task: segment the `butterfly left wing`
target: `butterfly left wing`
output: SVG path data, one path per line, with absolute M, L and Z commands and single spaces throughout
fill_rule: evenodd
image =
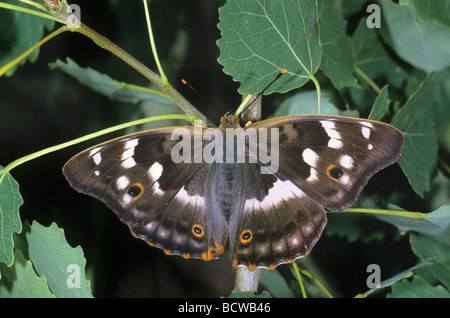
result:
M 291 181 L 314 200 L 327 208 L 339 211 L 350 207 L 357 199 L 361 191 L 373 175 L 380 170 L 396 162 L 400 156 L 403 147 L 404 137 L 400 131 L 392 126 L 381 122 L 347 117 L 318 115 L 316 116 L 287 116 L 261 121 L 249 126 L 257 131 L 261 128 L 278 129 L 279 135 L 275 142 L 279 147 L 277 176 L 281 176 Z M 268 144 L 270 148 L 271 141 L 269 134 Z
M 174 162 L 171 151 L 178 141 L 171 138 L 174 128 L 162 128 L 129 135 L 112 140 L 93 147 L 82 152 L 70 159 L 63 168 L 63 172 L 72 187 L 79 192 L 89 195 L 100 200 L 113 210 L 122 222 L 128 225 L 133 235 L 146 241 L 151 245 L 161 248 L 168 254 L 180 255 L 186 258 L 200 258 L 207 260 L 219 257 L 223 253 L 227 238 L 227 226 L 225 218 L 211 208 L 211 186 L 203 180 L 213 180 L 214 164 Z M 176 127 L 186 129 L 186 138 L 195 138 L 193 127 Z M 195 153 L 195 147 L 205 147 L 204 143 L 195 144 L 190 152 Z
M 326 224 L 327 220 L 323 207 L 312 199 L 290 181 L 279 177 L 273 174 L 261 174 L 260 164 L 246 164 L 238 166 L 236 173 L 241 183 L 239 192 L 236 201 L 240 203 L 231 213 L 229 226 L 230 234 L 230 243 L 234 267 L 242 265 L 252 270 L 259 266 L 273 269 L 279 264 L 291 262 L 295 259 L 308 255 L 320 236 Z
M 258 149 L 258 163 L 241 165 L 241 207 L 231 212 L 230 225 L 230 240 L 234 266 L 243 265 L 251 269 L 261 266 L 271 269 L 282 263 L 288 262 L 308 254 L 320 236 L 326 223 L 326 215 L 322 206 L 340 211 L 353 204 L 372 175 L 395 162 L 400 156 L 404 138 L 402 133 L 392 126 L 382 123 L 368 120 L 331 116 L 288 116 L 263 121 L 247 126 L 248 147 L 258 140 L 258 145 L 252 149 Z M 260 158 L 261 151 L 265 152 L 272 161 L 263 163 Z M 266 137 L 265 143 L 260 142 L 261 137 Z M 267 129 L 266 134 L 262 134 L 263 129 Z M 276 134 L 271 134 L 274 127 Z M 252 139 L 256 134 L 258 139 Z

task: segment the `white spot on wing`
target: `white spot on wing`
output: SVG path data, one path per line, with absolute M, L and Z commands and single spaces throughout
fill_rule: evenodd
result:
M 370 133 L 371 133 L 370 129 L 366 127 L 362 127 L 361 129 L 362 135 L 365 137 L 363 138 L 369 139 L 370 137 Z
M 341 135 L 336 131 L 335 127 L 335 123 L 332 121 L 320 121 L 320 122 L 322 126 L 325 130 L 327 134 L 330 138 L 339 139 L 341 139 Z
M 126 176 L 122 176 L 118 178 L 116 182 L 116 188 L 119 190 L 124 190 L 129 184 L 129 180 Z
M 313 168 L 310 168 L 310 175 L 306 180 L 309 182 L 314 182 L 318 181 L 318 175 L 317 171 Z
M 350 179 L 348 175 L 345 174 L 343 175 L 339 178 L 339 182 L 345 185 L 350 185 Z
M 328 147 L 336 149 L 340 149 L 341 148 L 343 144 L 340 140 L 332 138 L 328 141 Z
M 124 147 L 126 149 L 128 149 L 133 148 L 137 146 L 139 141 L 138 139 L 131 139 L 133 140 L 126 141 Z
M 153 181 L 155 181 L 159 179 L 162 174 L 163 170 L 163 166 L 157 162 L 155 162 L 149 169 L 148 171 L 149 175 Z
M 93 156 L 94 163 L 97 165 L 99 165 L 100 164 L 102 160 L 101 154 L 102 153 L 98 152 Z
M 124 151 L 122 155 L 122 159 L 125 160 L 133 156 L 134 154 L 135 147 L 138 145 L 138 139 L 132 139 L 134 140 L 130 140 L 124 143 Z
M 344 155 L 340 157 L 339 161 L 340 165 L 341 165 L 345 168 L 350 169 L 354 166 L 354 159 L 351 157 L 347 155 Z
M 129 158 L 122 162 L 121 167 L 122 165 L 122 167 L 127 169 L 132 167 L 136 165 L 136 164 L 135 160 L 131 157 L 129 157 Z
M 189 204 L 194 206 L 198 206 L 205 207 L 205 200 L 202 196 L 196 195 L 190 196 L 187 192 L 183 186 L 177 194 L 175 198 L 181 201 L 184 205 Z
M 263 210 L 267 210 L 273 208 L 273 206 L 276 206 L 283 202 L 287 199 L 296 197 L 303 198 L 306 194 L 302 191 L 290 181 L 288 180 L 285 181 L 277 180 L 269 190 L 267 196 L 261 201 L 254 198 L 245 200 L 244 210 L 253 210 L 253 206 L 260 206 Z
M 372 150 L 373 149 L 373 145 L 372 144 L 368 144 L 367 148 L 369 149 L 367 150 Z
M 133 199 L 132 196 L 126 193 L 126 194 L 123 195 L 121 202 L 122 206 L 124 207 L 128 206 Z
M 303 160 L 309 165 L 313 167 L 316 167 L 316 165 L 319 159 L 319 157 L 315 152 L 308 148 L 306 148 L 302 153 Z
M 160 189 L 160 186 L 158 182 L 155 182 L 152 187 L 153 194 L 155 194 L 160 196 L 164 195 L 165 192 L 164 191 Z
M 369 122 L 361 121 L 360 124 L 367 127 L 372 128 L 373 128 L 373 124 Z
M 93 149 L 92 149 L 89 154 L 89 156 L 92 156 L 102 149 L 104 147 L 98 147 Z

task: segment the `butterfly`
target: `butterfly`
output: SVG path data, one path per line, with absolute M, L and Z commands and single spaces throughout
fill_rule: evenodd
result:
M 238 117 L 232 114 L 222 116 L 219 128 L 211 132 L 209 127 L 194 126 L 161 128 L 135 133 L 108 141 L 85 150 L 71 158 L 63 168 L 63 173 L 71 186 L 76 190 L 100 200 L 115 212 L 121 221 L 129 227 L 132 235 L 169 254 L 209 261 L 221 257 L 229 240 L 233 266 L 244 266 L 251 270 L 260 267 L 272 268 L 308 255 L 323 232 L 327 219 L 324 208 L 341 211 L 354 204 L 365 185 L 376 172 L 396 162 L 401 155 L 404 139 L 403 134 L 393 126 L 380 122 L 356 118 L 319 115 L 285 116 L 256 122 L 241 128 Z M 228 148 L 228 143 L 234 140 L 235 144 Z M 245 133 L 231 135 L 238 130 Z M 243 148 L 238 147 L 239 139 Z M 237 153 L 229 155 L 233 150 Z

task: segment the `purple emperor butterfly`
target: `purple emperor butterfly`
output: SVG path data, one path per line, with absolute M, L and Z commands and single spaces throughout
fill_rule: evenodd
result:
M 256 122 L 241 129 L 237 116 L 225 115 L 218 130 L 221 134 L 207 134 L 208 127 L 182 127 L 183 136 L 174 137 L 180 127 L 161 128 L 128 135 L 97 145 L 78 154 L 68 161 L 63 169 L 64 175 L 75 190 L 103 201 L 127 225 L 134 236 L 162 249 L 168 254 L 180 255 L 185 258 L 214 259 L 222 255 L 229 239 L 234 266 L 245 266 L 251 270 L 261 266 L 271 269 L 307 255 L 321 235 L 327 220 L 324 209 L 341 210 L 348 208 L 356 201 L 362 189 L 376 172 L 396 162 L 401 154 L 404 138 L 402 132 L 387 124 L 369 120 L 332 116 L 287 116 Z M 239 153 L 226 158 L 230 149 L 236 150 L 239 138 L 233 137 L 236 142 L 233 148 L 226 147 L 226 141 L 211 147 L 212 142 L 223 141 L 237 130 L 243 131 L 244 156 L 239 157 Z M 269 162 L 258 155 L 262 150 L 273 159 Z M 220 160 L 208 161 L 201 154 L 206 154 Z M 266 138 L 266 147 L 257 141 Z M 174 153 L 184 160 L 174 159 Z M 182 141 L 186 147 L 179 147 Z

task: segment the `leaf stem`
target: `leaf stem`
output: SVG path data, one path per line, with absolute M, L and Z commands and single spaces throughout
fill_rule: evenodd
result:
M 151 47 L 154 58 L 160 74 L 161 78 L 162 85 L 166 85 L 168 84 L 168 80 L 166 76 L 160 63 L 155 44 L 152 29 L 149 12 L 147 2 L 147 0 L 143 0 L 144 7 L 146 19 L 150 42 Z
M 379 214 L 396 216 L 421 219 L 426 217 L 426 213 L 416 212 L 409 212 L 405 211 L 389 210 L 377 209 L 355 208 L 351 208 L 340 212 L 336 211 L 327 211 L 330 213 L 364 213 Z
M 374 90 L 377 94 L 379 94 L 381 90 L 379 86 L 368 77 L 360 68 L 356 67 L 355 68 L 356 73 L 360 75 Z
M 297 276 L 297 279 L 299 283 L 303 298 L 307 298 L 307 295 L 304 286 L 302 278 L 300 272 L 296 263 L 297 262 L 292 262 L 292 265 Z
M 60 34 L 63 32 L 67 31 L 70 29 L 66 26 L 62 26 L 45 37 L 40 41 L 34 45 L 29 49 L 2 67 L 0 69 L 0 77 L 10 70 L 13 67 L 19 63 L 29 55 L 35 50 L 51 39 Z
M 244 107 L 246 107 L 249 101 L 254 95 L 247 95 L 243 100 L 239 106 L 235 113 L 236 116 L 240 116 L 239 115 L 242 111 Z
M 4 8 L 22 12 L 38 16 L 44 18 L 56 21 L 57 22 L 64 24 L 66 24 L 66 21 L 57 17 L 54 16 L 47 13 L 41 12 L 31 9 L 27 8 L 0 2 L 0 8 Z
M 318 114 L 322 113 L 321 112 L 321 90 L 320 85 L 316 78 L 313 76 L 311 76 L 311 80 L 312 80 L 316 87 L 317 94 L 318 108 Z
M 154 121 L 170 119 L 178 119 L 185 120 L 191 122 L 196 119 L 195 115 L 191 115 L 189 116 L 176 114 L 174 115 L 162 115 L 150 117 L 133 121 L 107 128 L 64 143 L 47 148 L 41 150 L 36 152 L 20 158 L 12 162 L 4 168 L 8 172 L 14 168 L 28 161 L 35 159 L 39 157 L 62 149 L 109 133 L 129 127 L 146 123 Z
M 27 0 L 17 0 L 17 1 L 28 4 L 28 5 L 33 6 L 43 11 L 47 11 L 46 10 L 45 6 L 39 3 L 33 2 L 35 1 Z
M 215 125 L 191 104 L 168 83 L 163 84 L 161 79 L 158 75 L 143 64 L 111 41 L 88 27 L 81 22 L 81 26 L 74 31 L 82 34 L 94 41 L 97 45 L 113 54 L 128 64 L 153 83 L 164 92 L 187 114 L 193 114 L 207 126 L 211 127 Z
M 314 281 L 324 292 L 329 298 L 334 298 L 333 296 L 319 280 L 312 274 L 306 270 L 302 269 L 301 272 L 301 273 Z

